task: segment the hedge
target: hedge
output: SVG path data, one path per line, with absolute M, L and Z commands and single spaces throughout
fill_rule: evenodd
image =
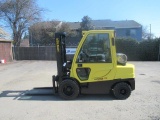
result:
M 158 38 L 150 40 L 144 40 L 140 42 L 137 42 L 137 41 L 133 39 L 129 39 L 128 37 L 128 39 L 120 38 L 121 39 L 116 39 L 116 45 L 117 53 L 123 53 L 127 55 L 129 61 L 156 61 L 158 60 L 158 56 L 160 51 L 159 49 L 160 43 L 160 38 Z

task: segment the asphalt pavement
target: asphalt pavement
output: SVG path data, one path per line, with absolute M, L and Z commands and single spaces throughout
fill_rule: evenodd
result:
M 160 120 L 160 62 L 129 62 L 134 64 L 136 69 L 136 87 L 129 98 L 125 100 L 117 100 L 109 95 L 80 95 L 77 99 L 69 101 L 62 100 L 58 95 L 53 95 L 52 84 L 52 75 L 56 74 L 56 61 L 13 61 L 15 62 L 4 64 L 0 64 L 0 120 Z

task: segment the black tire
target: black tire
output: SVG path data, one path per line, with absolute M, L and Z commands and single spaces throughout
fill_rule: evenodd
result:
M 131 89 L 130 85 L 126 84 L 128 83 L 122 82 L 121 83 L 117 83 L 114 87 L 113 90 L 113 94 L 117 100 L 118 99 L 123 100 L 128 98 L 129 97 L 131 93 Z
M 79 88 L 78 84 L 74 81 L 69 79 L 67 79 L 63 81 L 59 84 L 58 92 L 60 97 L 66 100 L 71 100 L 76 98 L 79 94 Z

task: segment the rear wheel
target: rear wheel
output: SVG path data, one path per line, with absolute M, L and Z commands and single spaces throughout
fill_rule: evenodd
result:
M 78 84 L 74 81 L 69 79 L 67 79 L 63 81 L 59 84 L 58 92 L 60 97 L 67 100 L 75 99 L 79 94 L 79 88 Z
M 113 90 L 113 94 L 115 97 L 116 98 L 122 100 L 126 99 L 130 96 L 131 92 L 131 88 L 130 85 L 126 84 L 128 83 L 122 82 L 121 83 L 117 83 L 114 87 Z

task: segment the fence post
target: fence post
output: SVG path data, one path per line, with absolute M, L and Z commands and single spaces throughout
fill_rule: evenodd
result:
M 14 47 L 16 46 L 13 46 L 12 49 L 13 56 L 13 60 L 15 60 L 15 48 Z
M 39 49 L 39 43 L 38 45 L 38 60 L 40 60 L 40 55 L 39 52 L 40 54 Z
M 160 61 L 160 43 L 159 45 L 159 50 L 158 57 L 158 61 Z

